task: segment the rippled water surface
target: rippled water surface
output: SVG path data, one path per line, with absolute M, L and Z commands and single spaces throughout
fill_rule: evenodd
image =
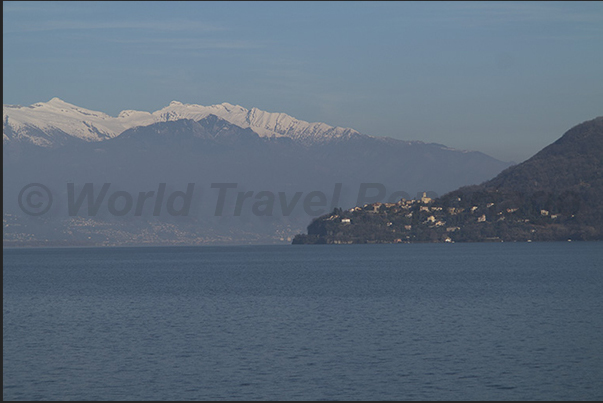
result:
M 3 259 L 3 396 L 5 400 L 273 400 L 436 400 L 440 399 L 501 400 L 595 400 L 603 398 L 603 243 L 569 243 L 380 245 L 71 249 L 5 249 Z

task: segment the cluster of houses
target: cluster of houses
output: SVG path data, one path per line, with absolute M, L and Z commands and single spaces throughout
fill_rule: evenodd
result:
M 424 193 L 421 198 L 408 200 L 402 199 L 396 203 L 384 203 L 378 202 L 370 204 L 366 204 L 362 207 L 355 207 L 348 210 L 349 213 L 353 213 L 363 211 L 368 213 L 377 214 L 385 210 L 393 209 L 392 213 L 400 213 L 406 210 L 405 217 L 412 218 L 413 214 L 416 210 L 417 204 L 419 213 L 423 212 L 430 213 L 422 224 L 432 227 L 446 227 L 445 217 L 457 215 L 464 212 L 466 208 L 454 207 L 449 207 L 445 208 L 432 205 L 433 200 Z M 475 219 L 477 223 L 484 223 L 488 221 L 488 215 L 479 210 L 479 206 L 473 206 L 468 210 L 472 213 L 477 215 Z M 552 214 L 547 210 L 542 209 L 539 214 L 555 219 L 559 216 L 556 214 Z M 347 225 L 353 223 L 353 218 L 345 217 L 341 217 L 341 224 Z M 452 233 L 461 229 L 457 226 L 450 226 L 445 228 L 447 233 Z M 506 220 L 503 211 L 499 211 L 497 221 Z M 517 212 L 519 208 L 507 208 L 505 213 L 510 214 Z M 412 225 L 403 225 L 405 231 L 412 231 Z M 334 220 L 339 218 L 339 215 L 332 215 L 327 220 Z M 491 202 L 486 204 L 487 210 L 496 205 Z M 388 222 L 386 226 L 391 226 L 392 222 Z M 527 222 L 530 220 L 520 220 Z M 458 201 L 462 200 L 459 197 Z

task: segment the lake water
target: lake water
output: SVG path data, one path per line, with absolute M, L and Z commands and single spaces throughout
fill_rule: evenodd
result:
M 516 400 L 597 400 L 603 398 L 603 243 L 599 242 L 543 243 L 352 245 L 54 249 L 4 249 L 3 263 L 3 396 L 5 400 Z

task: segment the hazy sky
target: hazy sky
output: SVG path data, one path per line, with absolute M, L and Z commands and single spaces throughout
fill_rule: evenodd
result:
M 353 128 L 365 134 L 441 143 L 456 148 L 482 151 L 503 160 L 520 162 L 561 136 L 570 127 L 603 114 L 603 2 L 166 2 L 3 2 L 3 103 L 27 105 L 57 97 L 79 106 L 116 116 L 123 109 L 154 111 L 174 101 L 206 105 L 226 102 L 273 112 L 283 112 L 302 120 Z

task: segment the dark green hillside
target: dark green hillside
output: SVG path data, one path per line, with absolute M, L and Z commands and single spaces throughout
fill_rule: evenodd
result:
M 583 191 L 587 189 L 603 192 L 603 116 L 581 124 L 571 129 L 558 140 L 545 148 L 523 163 L 507 169 L 484 185 L 489 189 L 509 190 L 529 193 L 539 191 L 558 193 L 565 191 Z

